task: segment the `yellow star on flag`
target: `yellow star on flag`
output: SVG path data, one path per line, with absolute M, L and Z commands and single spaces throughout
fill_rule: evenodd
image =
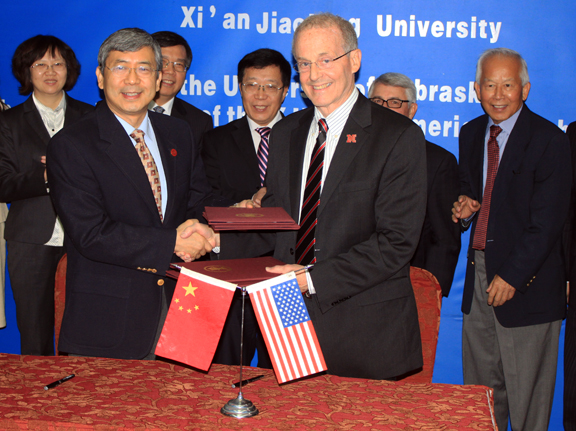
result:
M 179 303 L 180 301 L 177 297 L 175 300 L 176 303 Z
M 179 310 L 182 311 L 183 309 L 182 305 L 181 307 L 180 305 Z
M 195 307 L 195 310 L 197 310 L 199 309 L 199 306 L 195 305 L 194 309 Z
M 187 312 L 190 313 L 191 313 L 191 309 L 188 309 Z
M 194 297 L 195 295 L 194 291 L 199 288 L 197 287 L 193 287 L 191 283 L 191 281 L 188 286 L 182 286 L 182 288 L 186 290 L 186 292 L 185 296 L 189 295 L 187 294 L 192 294 Z

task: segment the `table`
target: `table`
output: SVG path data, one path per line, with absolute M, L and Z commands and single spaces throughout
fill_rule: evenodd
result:
M 231 388 L 231 383 L 238 380 L 238 367 L 213 365 L 207 374 L 184 366 L 164 362 L 70 357 L 43 357 L 0 354 L 0 430 L 74 430 L 121 431 L 182 430 L 211 429 L 215 430 L 262 429 L 289 430 L 297 429 L 458 430 L 494 430 L 492 390 L 486 387 L 437 384 L 414 384 L 338 377 L 324 374 L 279 386 L 272 371 L 245 367 L 243 379 L 265 373 L 265 378 L 244 387 L 243 396 L 252 401 L 261 412 L 253 418 L 237 419 L 222 415 L 219 410 L 227 401 L 237 396 L 239 390 Z M 73 373 L 77 376 L 54 389 L 44 390 L 45 385 Z

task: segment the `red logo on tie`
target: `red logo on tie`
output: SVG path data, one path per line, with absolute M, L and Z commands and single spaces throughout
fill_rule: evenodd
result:
M 177 156 L 177 152 L 176 149 L 172 149 L 171 151 L 171 155 L 175 157 Z
M 348 134 L 347 137 L 347 143 L 356 143 L 356 134 Z

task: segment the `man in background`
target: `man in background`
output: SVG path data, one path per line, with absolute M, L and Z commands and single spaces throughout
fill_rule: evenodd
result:
M 460 137 L 460 157 L 461 197 L 454 203 L 453 220 L 465 229 L 472 225 L 462 305 L 463 317 L 463 367 L 465 384 L 479 384 L 494 388 L 495 417 L 499 429 L 507 429 L 509 417 L 513 430 L 547 430 L 551 411 L 556 374 L 560 327 L 566 311 L 566 279 L 561 234 L 567 218 L 572 180 L 569 140 L 558 127 L 529 110 L 524 102 L 531 90 L 526 62 L 516 51 L 504 48 L 486 50 L 477 62 L 475 89 L 485 114 L 462 126 Z
M 184 120 L 190 125 L 196 144 L 201 145 L 203 135 L 214 127 L 211 116 L 176 96 L 180 91 L 186 80 L 186 73 L 190 68 L 192 60 L 192 51 L 186 40 L 178 34 L 170 31 L 160 31 L 151 35 L 160 44 L 162 55 L 162 78 L 159 91 L 154 99 L 149 105 L 149 109 Z
M 208 180 L 214 192 L 237 202 L 249 199 L 263 186 L 267 168 L 269 145 L 269 136 L 273 127 L 283 116 L 280 110 L 290 85 L 291 68 L 289 63 L 280 52 L 270 49 L 259 49 L 244 56 L 239 63 L 237 73 L 241 98 L 246 116 L 206 133 L 204 139 L 202 154 Z M 239 290 L 234 298 L 215 358 L 213 362 L 232 365 L 239 364 L 240 349 L 241 296 Z M 249 365 L 256 349 L 258 350 L 258 367 L 271 368 L 271 363 L 250 302 L 246 300 L 245 313 L 244 346 L 243 356 L 245 364 Z
M 447 297 L 450 291 L 461 245 L 461 236 L 459 227 L 450 220 L 452 205 L 458 198 L 460 188 L 458 176 L 458 166 L 455 156 L 443 148 L 426 140 L 427 194 L 426 216 L 417 249 L 411 261 L 412 266 L 425 269 L 433 274 L 437 279 L 442 289 L 443 296 Z M 370 100 L 407 117 L 413 120 L 418 108 L 416 101 L 416 88 L 412 80 L 403 74 L 389 72 L 378 77 L 372 84 L 369 91 Z

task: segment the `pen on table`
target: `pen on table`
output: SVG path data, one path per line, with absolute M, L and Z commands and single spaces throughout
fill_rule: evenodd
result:
M 47 390 L 52 389 L 69 380 L 76 376 L 74 375 L 76 374 L 71 374 L 61 379 L 44 386 L 44 389 Z
M 249 383 L 259 380 L 265 376 L 266 375 L 259 375 L 255 377 L 250 379 L 242 380 L 242 382 L 238 382 L 232 384 L 232 388 L 235 388 L 240 386 L 240 383 L 243 385 L 241 386 L 243 386 Z

